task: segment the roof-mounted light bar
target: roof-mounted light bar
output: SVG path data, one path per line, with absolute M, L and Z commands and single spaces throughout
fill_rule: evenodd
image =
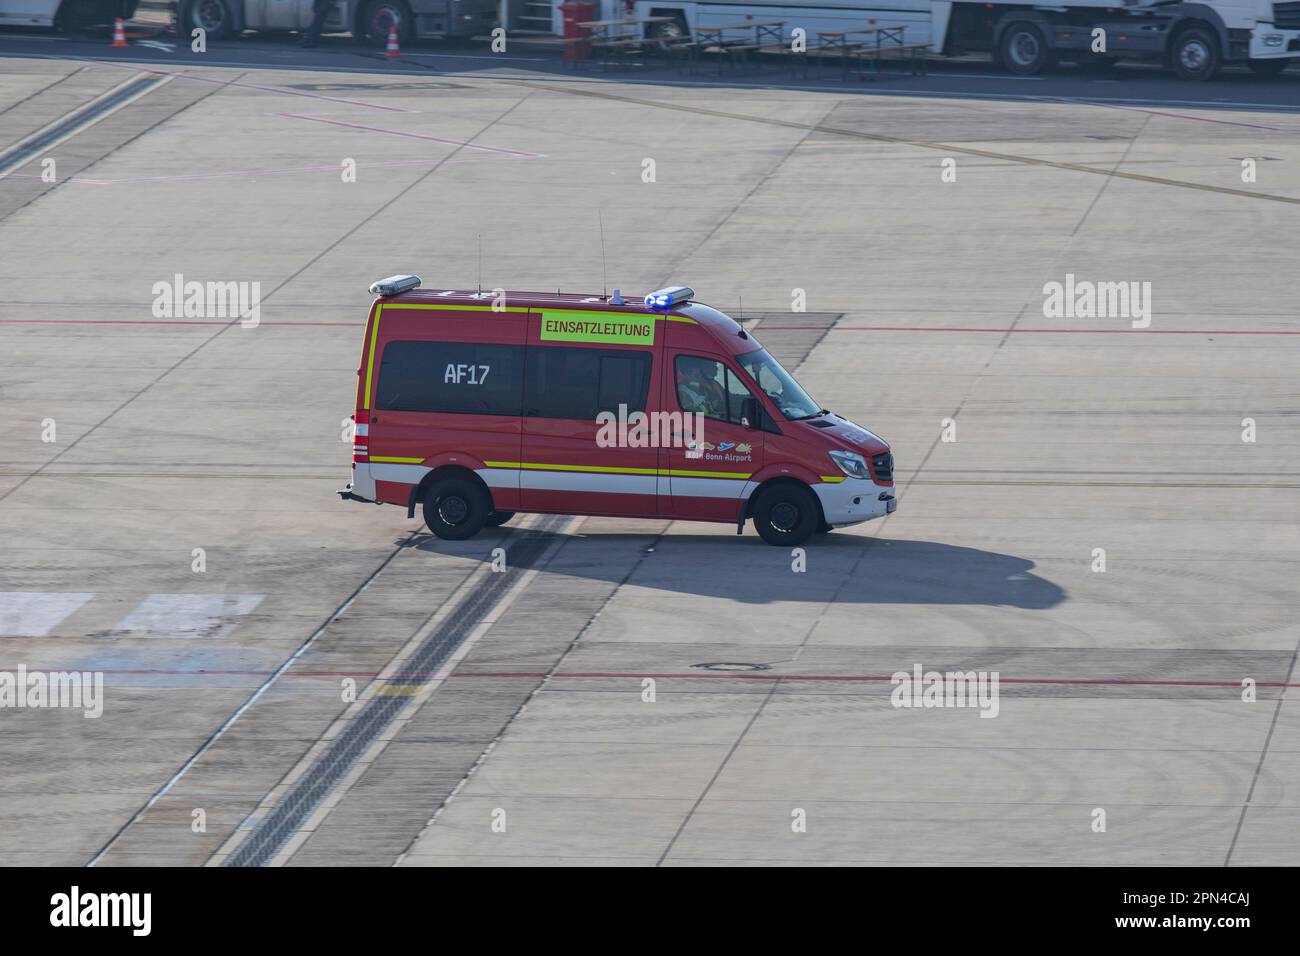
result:
M 662 309 L 671 308 L 691 300 L 694 295 L 694 291 L 688 287 L 668 287 L 651 293 L 644 298 L 646 307 L 654 309 Z
M 422 280 L 416 275 L 395 275 L 375 281 L 369 288 L 371 294 L 386 296 L 396 295 L 419 287 Z

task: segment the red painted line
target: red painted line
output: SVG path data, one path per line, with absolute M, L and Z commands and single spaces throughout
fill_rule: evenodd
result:
M 442 143 L 477 150 L 528 158 L 539 158 L 541 154 L 505 148 L 479 145 L 464 141 L 405 131 L 374 127 L 299 114 L 279 113 L 280 116 L 325 124 L 345 128 L 369 132 L 383 133 L 398 136 Z
M 603 679 L 640 680 L 648 678 L 667 680 L 748 680 L 806 682 L 849 682 L 890 683 L 893 675 L 835 675 L 717 672 L 680 673 L 571 672 L 458 671 L 451 674 L 450 678 L 489 678 L 540 679 L 548 676 L 554 679 Z M 1204 680 L 1017 678 L 999 677 L 1000 684 L 1069 686 L 1241 687 L 1241 680 Z M 251 670 L 89 669 L 106 674 L 146 676 L 234 676 L 264 678 L 271 672 Z M 380 679 L 375 672 L 288 670 L 284 677 Z M 1255 686 L 1259 688 L 1283 688 L 1300 687 L 1300 683 L 1270 682 L 1259 681 Z M 413 682 L 432 678 L 400 675 L 385 679 L 397 683 Z M 71 668 L 40 668 L 27 665 L 28 673 L 46 670 L 71 670 Z M 0 671 L 15 672 L 16 667 L 0 667 Z
M 1041 334 L 1072 334 L 1201 335 L 1300 335 L 1300 330 L 1155 329 L 1106 329 L 1086 328 L 1080 329 L 1056 328 L 925 327 L 834 325 L 829 331 L 930 332 L 959 333 L 979 333 L 1020 334 L 1024 333 Z M 763 321 L 756 328 L 756 332 L 771 329 L 809 331 L 806 326 L 770 324 Z

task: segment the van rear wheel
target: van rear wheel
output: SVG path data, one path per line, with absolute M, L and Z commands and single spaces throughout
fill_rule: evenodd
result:
M 804 486 L 784 483 L 770 486 L 762 490 L 756 495 L 751 508 L 755 526 L 763 540 L 769 544 L 786 547 L 794 547 L 808 540 L 817 530 L 822 520 L 817 500 L 813 493 Z
M 434 535 L 447 540 L 465 540 L 475 535 L 484 527 L 491 511 L 491 504 L 487 494 L 480 486 L 470 480 L 462 478 L 445 478 L 432 484 L 425 492 L 423 506 L 425 523 Z

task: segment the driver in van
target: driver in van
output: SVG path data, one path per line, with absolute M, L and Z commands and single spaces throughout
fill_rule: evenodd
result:
M 684 381 L 680 381 L 678 385 L 679 398 L 684 410 L 694 413 L 698 412 L 710 417 L 717 418 L 725 418 L 725 404 L 721 388 L 716 382 L 707 380 L 699 363 L 692 362 L 687 364 L 684 373 Z

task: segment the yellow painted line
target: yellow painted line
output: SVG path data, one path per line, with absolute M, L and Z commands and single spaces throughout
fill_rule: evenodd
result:
M 420 683 L 385 684 L 379 687 L 374 694 L 378 697 L 415 697 L 428 682 L 421 681 Z
M 372 330 L 368 356 L 365 392 L 365 406 L 367 410 L 373 408 L 373 395 L 372 388 L 374 359 L 377 339 L 378 328 L 384 305 L 380 304 L 376 309 Z
M 370 462 L 391 463 L 399 463 L 418 464 L 423 462 L 424 458 L 412 457 L 401 457 L 375 456 L 371 455 Z
M 821 124 L 801 122 L 751 114 L 735 113 L 684 104 L 647 99 L 593 90 L 561 88 L 532 81 L 507 81 L 513 84 L 554 93 L 590 97 L 731 120 L 755 123 L 876 142 L 936 150 L 948 155 L 959 154 L 1054 169 L 1079 172 L 1153 184 L 1290 204 L 1300 204 L 1300 197 L 1288 196 L 1102 168 L 1086 164 L 1051 160 L 926 140 L 894 136 Z

